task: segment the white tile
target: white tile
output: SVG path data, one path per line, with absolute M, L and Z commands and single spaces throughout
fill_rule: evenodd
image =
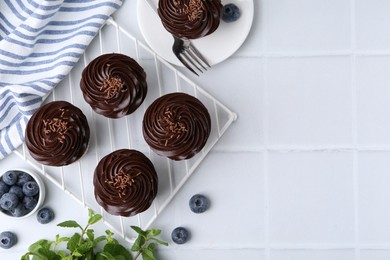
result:
M 352 112 L 349 59 L 345 57 L 336 57 L 332 58 L 302 58 L 290 59 L 278 58 L 269 60 L 268 69 L 268 84 L 267 88 L 268 98 L 269 143 L 275 145 L 344 145 L 352 143 Z
M 200 260 L 198 259 L 207 260 L 235 260 L 239 259 L 254 260 L 262 260 L 266 259 L 264 256 L 264 251 L 257 249 L 215 249 L 211 250 L 197 249 L 190 249 L 176 248 L 172 250 L 159 250 L 157 254 L 158 259 L 181 260 L 185 259 L 186 260 Z
M 191 239 L 186 245 L 190 247 L 225 248 L 235 247 L 252 248 L 258 248 L 264 244 L 264 190 L 262 153 L 217 153 L 213 152 L 204 161 L 168 207 L 159 217 L 155 225 L 164 230 L 163 238 L 170 241 L 170 233 L 175 227 L 180 226 L 186 227 L 191 232 Z M 210 209 L 201 214 L 195 214 L 189 208 L 188 203 L 191 196 L 197 193 L 205 194 L 210 200 Z
M 356 81 L 357 87 L 358 122 L 358 141 L 360 145 L 388 146 L 390 143 L 390 117 L 388 116 L 390 113 L 390 88 L 388 87 L 390 83 L 390 57 L 360 57 L 357 61 L 357 67 L 356 71 L 357 77 Z
M 390 202 L 390 195 L 389 191 L 390 183 L 390 159 L 390 152 L 361 152 L 359 155 L 359 235 L 361 243 L 388 243 L 390 240 Z
M 282 250 L 276 251 L 278 250 L 272 250 L 270 254 L 270 260 L 331 260 L 353 260 L 355 259 L 353 250 Z
M 356 0 L 356 41 L 358 49 L 371 50 L 384 50 L 382 49 L 390 50 L 390 34 L 388 30 L 386 25 L 390 24 L 390 2 L 386 0 Z
M 264 144 L 263 137 L 263 120 L 262 116 L 263 108 L 263 91 L 264 87 L 263 80 L 263 60 L 259 58 L 244 58 L 240 59 L 231 59 L 224 62 L 223 66 L 217 65 L 199 78 L 200 83 L 196 81 L 201 86 L 208 91 L 224 104 L 238 115 L 238 119 L 223 136 L 223 141 L 216 148 L 220 150 L 243 150 L 255 150 L 259 148 Z M 246 75 L 244 81 L 240 75 Z
M 346 49 L 350 48 L 350 0 L 297 0 L 293 1 L 289 0 L 271 0 L 266 2 L 265 6 L 266 10 L 266 18 L 267 50 L 272 51 L 305 51 L 332 50 Z
M 234 56 L 258 56 L 262 54 L 263 48 L 263 42 L 264 34 L 265 26 L 264 28 L 265 13 L 264 2 L 265 0 L 257 0 L 253 1 L 254 5 L 254 14 L 252 26 L 247 38 L 243 44 L 238 50 Z
M 313 244 L 318 243 L 350 243 L 354 241 L 354 228 L 352 154 L 345 152 L 315 152 L 283 153 L 271 152 L 269 156 L 269 178 L 270 243 L 285 243 L 301 245 L 307 243 Z
M 390 250 L 362 250 L 360 253 L 360 260 L 386 260 L 390 259 Z

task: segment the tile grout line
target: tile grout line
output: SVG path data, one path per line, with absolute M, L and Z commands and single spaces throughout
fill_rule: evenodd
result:
M 270 225 L 270 211 L 269 190 L 269 177 L 268 179 L 269 171 L 269 151 L 265 150 L 263 154 L 263 168 L 264 194 L 264 232 L 265 256 L 265 260 L 270 260 L 270 233 L 269 229 Z M 264 130 L 264 137 L 268 137 L 267 130 Z M 267 118 L 266 116 L 264 120 L 266 122 Z M 268 112 L 263 112 L 263 115 L 267 113 Z M 264 126 L 264 129 L 268 127 Z
M 350 48 L 349 50 L 337 50 L 321 51 L 317 50 L 309 51 L 266 51 L 247 54 L 238 54 L 232 57 L 232 59 L 251 59 L 266 58 L 273 59 L 294 58 L 298 59 L 301 58 L 319 58 L 342 57 L 349 57 L 353 55 L 357 57 L 371 57 L 386 56 L 390 56 L 390 51 L 384 50 L 360 50 L 356 49 L 352 52 Z
M 265 248 L 264 250 L 265 260 L 270 260 L 271 256 L 270 255 L 270 227 L 269 188 L 269 177 L 268 179 L 269 171 L 269 159 L 268 140 L 269 136 L 268 129 L 269 116 L 268 111 L 268 94 L 267 90 L 268 84 L 268 57 L 264 55 L 263 60 L 263 76 L 262 80 L 263 86 L 263 110 L 262 114 L 263 130 L 263 134 L 265 149 L 263 155 L 263 166 L 264 196 L 264 244 Z M 267 24 L 267 16 L 265 13 L 263 20 L 263 31 L 262 43 L 263 51 L 266 52 L 267 50 L 267 28 L 264 24 Z M 263 6 L 267 4 L 267 0 L 259 1 Z
M 264 223 L 265 255 L 265 259 L 268 260 L 270 259 L 270 243 L 269 238 L 270 234 L 269 229 L 270 223 L 269 210 L 270 212 L 269 203 L 270 205 L 269 198 L 269 177 L 268 179 L 269 171 L 269 150 L 266 148 L 263 153 L 263 170 L 264 192 L 264 205 L 265 209 L 264 214 Z M 266 90 L 267 84 L 266 85 L 267 79 L 266 73 L 267 63 L 267 59 L 265 58 L 263 62 L 264 65 L 263 70 L 263 82 L 264 86 L 263 99 L 263 134 L 264 142 L 267 148 L 268 140 L 268 120 L 267 97 Z
M 390 146 L 377 147 L 363 146 L 358 147 L 348 146 L 332 146 L 328 145 L 310 146 L 289 145 L 283 146 L 285 145 L 269 145 L 266 147 L 264 146 L 257 148 L 250 149 L 250 148 L 235 147 L 231 148 L 232 147 L 224 148 L 217 148 L 213 151 L 225 153 L 243 152 L 254 153 L 259 153 L 267 151 L 271 151 L 277 153 L 296 153 L 315 152 L 319 153 L 336 152 L 354 152 L 352 151 L 361 152 L 371 153 L 384 152 L 390 152 Z
M 358 113 L 357 96 L 358 98 L 357 89 L 357 78 L 356 80 L 357 72 L 357 61 L 356 63 L 357 56 L 356 52 L 357 48 L 356 43 L 356 0 L 350 0 L 350 18 L 351 34 L 350 45 L 351 43 L 350 70 L 351 97 L 352 105 L 352 137 L 353 145 L 355 149 L 353 149 L 353 186 L 354 222 L 354 226 L 355 234 L 354 232 L 355 252 L 355 260 L 361 260 L 360 254 L 361 252 L 359 234 L 360 236 L 359 227 L 359 187 L 358 164 L 358 151 L 356 148 L 358 147 Z

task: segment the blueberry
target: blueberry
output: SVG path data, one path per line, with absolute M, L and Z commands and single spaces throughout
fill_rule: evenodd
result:
M 4 173 L 2 177 L 3 181 L 8 185 L 13 185 L 17 182 L 18 176 L 16 172 L 14 171 L 8 171 Z
M 23 205 L 23 203 L 19 203 L 14 209 L 10 210 L 9 211 L 10 214 L 14 217 L 20 217 L 24 216 L 27 212 L 26 208 Z
M 224 5 L 223 10 L 222 20 L 225 22 L 230 23 L 228 22 L 233 22 L 239 19 L 241 15 L 240 10 L 235 4 L 231 3 Z
M 27 181 L 23 186 L 23 192 L 26 196 L 30 196 L 31 197 L 37 195 L 39 192 L 39 188 L 38 184 L 34 181 Z
M 192 196 L 189 202 L 190 209 L 195 213 L 202 213 L 206 211 L 209 207 L 209 203 L 210 205 L 208 198 L 203 195 L 199 194 L 195 194 L 197 195 Z
M 10 193 L 14 193 L 12 194 L 18 195 L 16 196 L 20 199 L 24 199 L 22 198 L 26 195 L 24 195 L 22 187 L 14 185 L 10 187 L 9 192 Z
M 11 210 L 15 208 L 18 205 L 19 201 L 18 197 L 15 194 L 11 193 L 5 193 L 0 199 L 0 207 L 4 209 L 5 210 Z
M 5 231 L 5 232 L 0 233 L 0 247 L 6 249 L 8 249 L 15 245 L 17 242 L 17 236 L 13 233 L 9 231 Z
M 189 238 L 189 233 L 186 228 L 180 227 L 176 227 L 172 232 L 171 237 L 174 243 L 175 242 L 177 244 L 182 244 L 186 243 Z
M 53 210 L 49 208 L 43 208 L 39 210 L 37 214 L 37 218 L 38 222 L 42 224 L 46 224 L 52 221 L 53 220 L 55 215 L 54 214 Z
M 34 197 L 26 196 L 25 196 L 22 201 L 23 206 L 27 209 L 31 210 L 35 208 L 38 202 Z
M 0 197 L 4 194 L 8 192 L 9 190 L 9 186 L 5 183 L 2 181 L 0 181 Z
M 19 171 L 18 179 L 16 185 L 17 183 L 17 185 L 22 187 L 26 182 L 33 180 L 31 176 L 28 173 Z

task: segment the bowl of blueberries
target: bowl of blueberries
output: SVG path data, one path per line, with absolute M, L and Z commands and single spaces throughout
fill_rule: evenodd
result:
M 4 215 L 15 218 L 25 218 L 35 213 L 43 204 L 45 197 L 45 186 L 40 176 L 32 171 L 16 169 L 18 170 L 8 170 L 0 175 L 0 212 Z

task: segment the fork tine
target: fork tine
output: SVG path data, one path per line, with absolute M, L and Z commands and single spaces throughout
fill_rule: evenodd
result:
M 189 46 L 190 50 L 195 53 L 196 56 L 206 65 L 210 68 L 211 68 L 211 67 L 207 61 L 199 51 L 190 43 Z
M 194 63 L 196 62 L 199 66 L 195 66 L 199 69 L 197 70 L 200 70 L 199 67 L 200 66 L 206 71 L 207 69 L 206 68 L 201 61 L 202 61 L 191 49 L 187 49 L 187 52 L 188 54 L 194 62 Z
M 200 75 L 194 70 L 196 70 L 202 73 L 207 70 L 206 66 L 210 68 L 210 66 L 205 59 L 197 49 L 193 46 L 189 40 L 177 38 L 178 37 L 173 36 L 174 40 L 174 43 L 172 47 L 173 52 L 175 55 L 184 66 L 192 72 L 198 76 Z
M 187 50 L 185 50 L 182 54 L 187 61 L 194 67 L 199 71 L 202 73 L 203 73 L 203 72 L 196 63 L 199 63 L 199 61 L 197 61 L 196 57 Z
M 182 58 L 180 54 L 179 54 L 175 56 L 177 56 L 177 57 L 184 66 L 185 64 L 185 67 L 198 76 L 200 75 L 188 64 L 186 60 Z

